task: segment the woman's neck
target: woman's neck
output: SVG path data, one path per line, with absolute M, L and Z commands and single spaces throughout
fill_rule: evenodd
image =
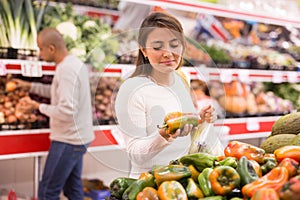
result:
M 152 81 L 159 85 L 164 86 L 171 86 L 174 82 L 174 80 L 173 73 L 163 73 L 156 71 L 153 70 L 151 74 L 150 75 L 150 79 L 151 77 Z

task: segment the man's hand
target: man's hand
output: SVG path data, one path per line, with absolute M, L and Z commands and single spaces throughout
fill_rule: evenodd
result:
M 33 112 L 33 110 L 38 110 L 40 105 L 40 103 L 37 103 L 39 102 L 33 100 L 29 97 L 25 97 L 19 100 L 19 111 L 24 112 L 22 113 L 28 114 Z
M 31 86 L 31 83 L 30 82 L 19 79 L 12 79 L 12 82 L 13 80 L 16 84 L 16 88 L 23 88 L 27 90 L 30 90 Z

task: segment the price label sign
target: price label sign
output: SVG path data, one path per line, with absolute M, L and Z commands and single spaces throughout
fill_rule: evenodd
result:
M 5 63 L 2 61 L 0 61 L 0 76 L 4 76 L 7 75 L 7 71 Z
M 232 72 L 231 70 L 220 70 L 220 78 L 221 82 L 225 83 L 229 83 L 232 82 L 233 79 Z
M 249 70 L 242 70 L 242 69 L 238 71 L 238 77 L 241 82 L 246 83 L 250 82 Z
M 30 77 L 41 77 L 43 76 L 42 67 L 41 63 L 39 62 L 30 61 L 26 61 L 22 63 L 21 64 L 21 72 L 23 76 Z
M 287 76 L 288 82 L 293 83 L 297 83 L 298 81 L 298 72 L 287 72 Z
M 282 83 L 283 81 L 283 72 L 279 71 L 274 71 L 272 78 L 272 82 L 275 83 Z
M 246 127 L 248 131 L 258 131 L 260 129 L 260 125 L 259 120 L 258 120 L 255 118 L 248 118 L 246 121 Z

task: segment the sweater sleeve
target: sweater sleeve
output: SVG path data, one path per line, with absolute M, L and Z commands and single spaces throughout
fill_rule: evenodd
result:
M 126 83 L 121 86 L 116 99 L 115 108 L 117 118 L 120 130 L 124 134 L 126 139 L 125 143 L 128 155 L 131 161 L 139 165 L 141 165 L 146 161 L 151 159 L 158 153 L 171 143 L 164 139 L 158 132 L 152 133 L 147 133 L 147 120 L 144 105 L 145 104 L 142 94 L 141 96 L 138 90 L 134 90 Z
M 41 104 L 39 108 L 40 112 L 46 115 L 51 118 L 52 117 L 53 117 L 63 122 L 73 120 L 73 116 L 76 114 L 77 110 L 76 110 L 78 103 L 78 92 L 79 84 L 80 84 L 76 73 L 75 70 L 66 71 L 62 66 L 61 69 L 58 73 L 59 78 L 57 78 L 56 93 L 56 98 L 57 104 L 55 105 Z
M 31 83 L 31 86 L 30 93 L 33 93 L 43 97 L 50 98 L 51 96 L 51 85 L 49 84 L 35 83 Z

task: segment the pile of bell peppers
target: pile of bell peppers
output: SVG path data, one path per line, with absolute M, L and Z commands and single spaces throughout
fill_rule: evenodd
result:
M 300 146 L 286 146 L 278 149 L 272 154 L 267 154 L 260 148 L 249 144 L 237 141 L 233 141 L 228 143 L 224 150 L 224 155 L 217 156 L 202 152 L 185 155 L 175 160 L 170 161 L 169 165 L 160 166 L 156 166 L 151 170 L 142 174 L 138 179 L 118 178 L 112 182 L 110 188 L 113 199 L 128 200 L 176 200 L 180 199 L 185 200 L 195 199 L 212 200 L 291 200 L 300 200 Z M 120 188 L 119 192 L 116 188 Z

